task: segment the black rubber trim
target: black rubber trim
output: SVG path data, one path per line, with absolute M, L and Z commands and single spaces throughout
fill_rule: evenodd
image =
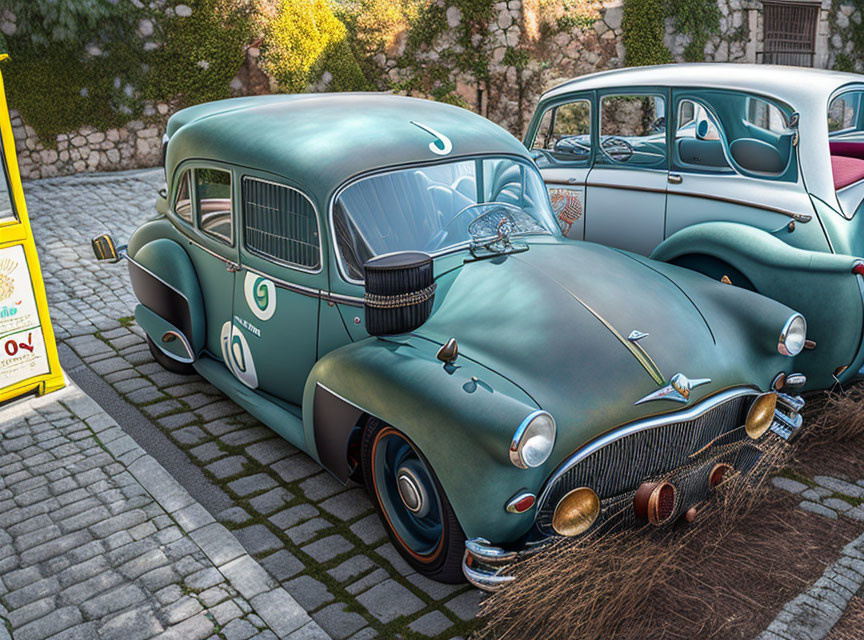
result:
M 318 382 L 315 389 L 313 404 L 313 423 L 316 447 L 321 464 L 342 482 L 347 482 L 350 472 L 347 455 L 349 438 L 363 411 L 327 389 Z
M 128 259 L 129 273 L 135 295 L 142 304 L 175 327 L 181 330 L 188 340 L 192 337 L 192 325 L 191 312 L 188 301 L 182 293 L 132 259 Z

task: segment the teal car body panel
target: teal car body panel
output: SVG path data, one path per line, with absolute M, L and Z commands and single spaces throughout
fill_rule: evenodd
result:
M 677 64 L 593 73 L 567 82 L 543 94 L 524 138 L 554 198 L 578 200 L 578 217 L 569 236 L 627 249 L 694 269 L 718 279 L 725 275 L 738 285 L 752 288 L 804 313 L 815 347 L 799 358 L 810 389 L 826 388 L 859 376 L 864 361 L 862 276 L 851 271 L 864 254 L 864 225 L 854 203 L 863 199 L 861 175 L 850 185 L 838 186 L 837 160 L 845 166 L 859 162 L 837 154 L 857 154 L 857 144 L 864 140 L 863 77 L 857 74 L 769 65 L 713 64 Z M 616 121 L 623 109 L 613 101 L 632 101 L 651 97 L 651 114 L 662 118 L 651 131 Z M 666 157 L 661 166 L 637 167 L 627 155 L 627 145 L 636 151 L 648 147 Z M 855 114 L 838 124 L 835 104 L 846 96 L 845 112 Z M 623 150 L 607 140 L 616 136 L 625 138 Z M 844 142 L 852 151 L 837 150 Z M 574 124 L 574 112 L 583 118 Z
M 192 337 L 195 369 L 265 424 L 323 464 L 330 460 L 315 407 L 320 394 L 342 401 L 349 423 L 338 425 L 342 462 L 327 467 L 343 480 L 349 467 L 348 436 L 370 416 L 394 426 L 407 436 L 433 468 L 466 535 L 504 544 L 518 542 L 533 527 L 535 510 L 512 514 L 503 507 L 519 491 L 540 494 L 548 478 L 570 454 L 619 426 L 656 415 L 674 415 L 683 405 L 670 400 L 633 404 L 668 384 L 676 372 L 711 380 L 693 389 L 686 405 L 695 406 L 729 389 L 767 390 L 777 374 L 797 371 L 797 361 L 778 352 L 778 336 L 794 310 L 759 294 L 720 284 L 692 271 L 625 252 L 560 237 L 556 231 L 522 237 L 524 250 L 477 260 L 465 243 L 434 255 L 436 294 L 429 318 L 415 330 L 391 337 L 372 337 L 365 329 L 364 284 L 348 277 L 337 253 L 333 206 L 347 187 L 398 168 L 425 171 L 454 163 L 505 159 L 531 178 L 537 171 L 520 141 L 483 118 L 456 107 L 396 96 L 342 94 L 241 98 L 184 109 L 169 120 L 166 160 L 168 199 L 156 207 L 168 212 L 138 228 L 127 247 L 129 261 L 153 272 L 193 302 L 200 325 Z M 318 248 L 306 267 L 266 257 L 251 243 L 256 202 L 246 191 L 250 181 L 271 186 L 309 214 L 305 249 Z M 183 175 L 207 168 L 230 173 L 231 195 L 218 201 L 221 229 L 231 227 L 230 242 L 215 242 L 202 212 L 190 222 L 177 212 L 185 197 Z M 549 459 L 535 468 L 520 469 L 511 460 L 510 444 L 519 423 L 541 408 L 557 419 L 557 438 Z M 445 364 L 435 355 L 452 336 L 460 343 L 457 361 Z M 158 346 L 163 326 L 142 312 L 142 326 Z M 192 173 L 189 201 L 203 211 L 203 190 Z M 627 336 L 636 329 L 647 334 L 637 347 Z

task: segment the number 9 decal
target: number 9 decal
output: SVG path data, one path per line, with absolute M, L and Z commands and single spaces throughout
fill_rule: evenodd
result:
M 251 272 L 247 271 L 245 276 L 244 285 L 244 296 L 248 307 L 257 318 L 265 321 L 271 318 L 275 312 L 276 308 L 276 291 L 274 283 L 268 279 Z

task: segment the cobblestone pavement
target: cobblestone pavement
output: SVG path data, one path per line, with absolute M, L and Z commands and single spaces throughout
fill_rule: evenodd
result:
M 0 637 L 21 640 L 65 639 L 202 640 L 208 637 L 305 640 L 329 638 L 294 599 L 253 560 L 225 527 L 217 523 L 153 458 L 145 453 L 93 400 L 72 384 L 44 398 L 21 400 L 0 410 Z
M 826 637 L 841 618 L 851 599 L 864 588 L 864 533 L 843 548 L 839 558 L 825 569 L 822 576 L 807 590 L 786 604 L 758 640 L 820 640 Z M 831 519 L 847 518 L 859 522 L 864 522 L 864 479 L 852 482 L 830 476 L 818 475 L 811 478 L 791 474 L 795 477 L 783 476 L 772 478 L 774 487 L 802 498 L 797 508 Z
M 156 191 L 163 183 L 161 170 L 43 180 L 24 184 L 58 340 L 67 346 L 128 403 L 138 408 L 209 481 L 229 495 L 234 505 L 212 515 L 235 535 L 245 550 L 334 638 L 452 638 L 466 634 L 472 629 L 481 593 L 468 587 L 438 584 L 417 574 L 401 558 L 390 543 L 363 489 L 355 484 L 341 485 L 307 456 L 268 430 L 199 376 L 179 376 L 166 371 L 153 361 L 140 330 L 131 318 L 135 303 L 124 265 L 96 266 L 88 243 L 92 236 L 109 231 L 122 243 L 140 223 L 152 216 Z M 226 640 L 239 640 L 248 636 L 227 633 L 227 626 L 220 631 Z

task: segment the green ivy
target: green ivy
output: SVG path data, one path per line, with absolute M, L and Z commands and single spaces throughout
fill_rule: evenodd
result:
M 704 48 L 711 36 L 719 33 L 721 15 L 716 0 L 625 0 L 622 21 L 623 41 L 626 51 L 625 63 L 629 66 L 637 66 L 668 63 L 672 61 L 671 53 L 664 43 L 666 18 L 670 18 L 676 32 L 688 35 L 691 39 L 684 51 L 684 60 L 690 62 L 705 61 Z
M 672 18 L 674 28 L 677 32 L 689 35 L 691 39 L 684 51 L 684 59 L 688 62 L 697 62 L 704 61 L 704 47 L 711 36 L 719 33 L 721 14 L 716 0 L 668 0 L 667 14 Z
M 622 38 L 625 49 L 625 65 L 630 66 L 640 66 L 662 64 L 672 62 L 671 53 L 664 43 L 665 29 L 665 22 L 668 12 L 665 0 L 624 0 L 622 20 Z
M 857 64 L 864 61 L 864 24 L 857 22 L 850 17 L 846 27 L 841 29 L 836 22 L 841 3 L 837 0 L 833 0 L 831 11 L 831 21 L 834 28 L 842 35 L 844 42 L 851 42 L 853 48 L 849 54 L 844 52 L 837 54 L 833 68 L 839 71 L 856 72 Z M 864 0 L 846 0 L 843 4 L 851 4 L 855 12 L 864 13 Z

